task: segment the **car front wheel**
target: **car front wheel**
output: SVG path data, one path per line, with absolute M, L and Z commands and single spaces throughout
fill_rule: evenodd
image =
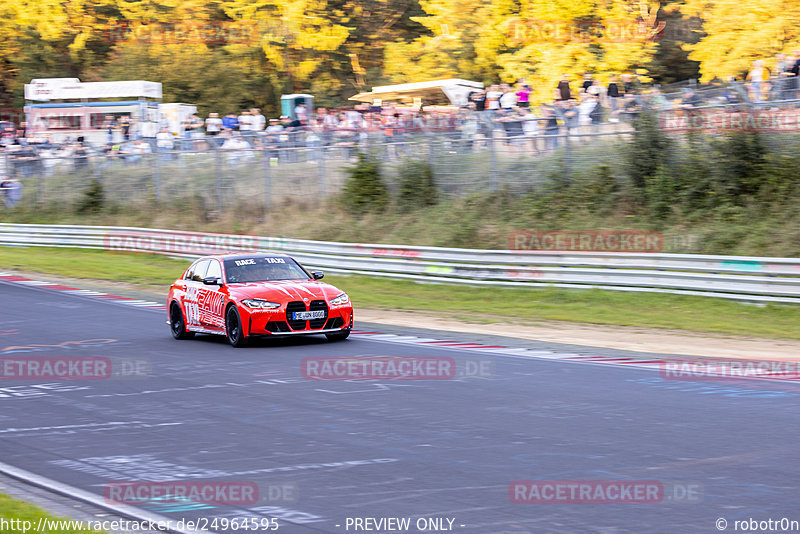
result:
M 195 333 L 186 331 L 186 326 L 182 311 L 177 302 L 173 302 L 170 307 L 170 326 L 171 332 L 174 338 L 180 340 L 193 338 Z
M 244 347 L 247 343 L 247 339 L 243 333 L 240 317 L 236 306 L 230 306 L 227 311 L 226 316 L 226 333 L 229 343 L 234 347 Z

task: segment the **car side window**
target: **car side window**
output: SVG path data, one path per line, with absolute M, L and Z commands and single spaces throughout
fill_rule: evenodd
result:
M 191 280 L 201 282 L 206 275 L 205 274 L 210 263 L 210 260 L 203 260 L 198 263 L 194 269 L 193 274 Z
M 197 261 L 191 265 L 189 269 L 188 268 L 184 277 L 184 280 L 192 280 L 193 278 L 194 271 L 200 262 L 201 261 Z
M 203 278 L 208 278 L 215 277 L 221 280 L 222 274 L 221 268 L 219 262 L 216 260 L 210 260 L 209 268 Z

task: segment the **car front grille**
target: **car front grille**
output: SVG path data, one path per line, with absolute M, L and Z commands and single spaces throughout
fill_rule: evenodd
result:
M 293 330 L 302 330 L 306 329 L 307 321 L 299 320 L 292 320 L 292 316 L 293 312 L 306 311 L 306 307 L 304 302 L 300 301 L 292 301 L 287 304 L 286 311 L 286 318 L 289 325 Z
M 310 311 L 323 310 L 325 311 L 323 318 L 313 320 L 309 321 L 309 329 L 321 329 L 325 323 L 327 319 L 328 313 L 328 306 L 324 300 L 315 300 L 310 302 L 309 309 Z

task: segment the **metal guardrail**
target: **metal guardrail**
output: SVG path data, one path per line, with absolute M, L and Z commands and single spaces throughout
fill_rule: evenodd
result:
M 243 235 L 216 234 L 124 227 L 51 225 L 0 223 L 0 246 L 70 247 L 155 253 L 189 258 L 226 252 L 271 251 L 288 253 L 307 266 L 344 274 L 360 274 L 425 282 L 442 282 L 494 286 L 596 288 L 611 290 L 689 294 L 747 301 L 800 303 L 800 259 L 645 253 L 519 251 L 509 250 L 484 250 L 377 244 L 357 244 Z

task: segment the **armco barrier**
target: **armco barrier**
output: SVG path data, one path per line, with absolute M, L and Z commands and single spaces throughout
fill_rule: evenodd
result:
M 140 228 L 86 226 L 17 224 L 0 223 L 0 245 L 92 248 L 113 251 L 130 251 L 156 253 L 189 258 L 223 252 L 272 251 L 289 253 L 306 266 L 336 272 L 433 282 L 524 287 L 548 286 L 689 294 L 752 301 L 800 303 L 800 259 L 640 253 L 558 252 L 463 249 L 396 245 L 340 243 L 243 235 L 216 234 Z

